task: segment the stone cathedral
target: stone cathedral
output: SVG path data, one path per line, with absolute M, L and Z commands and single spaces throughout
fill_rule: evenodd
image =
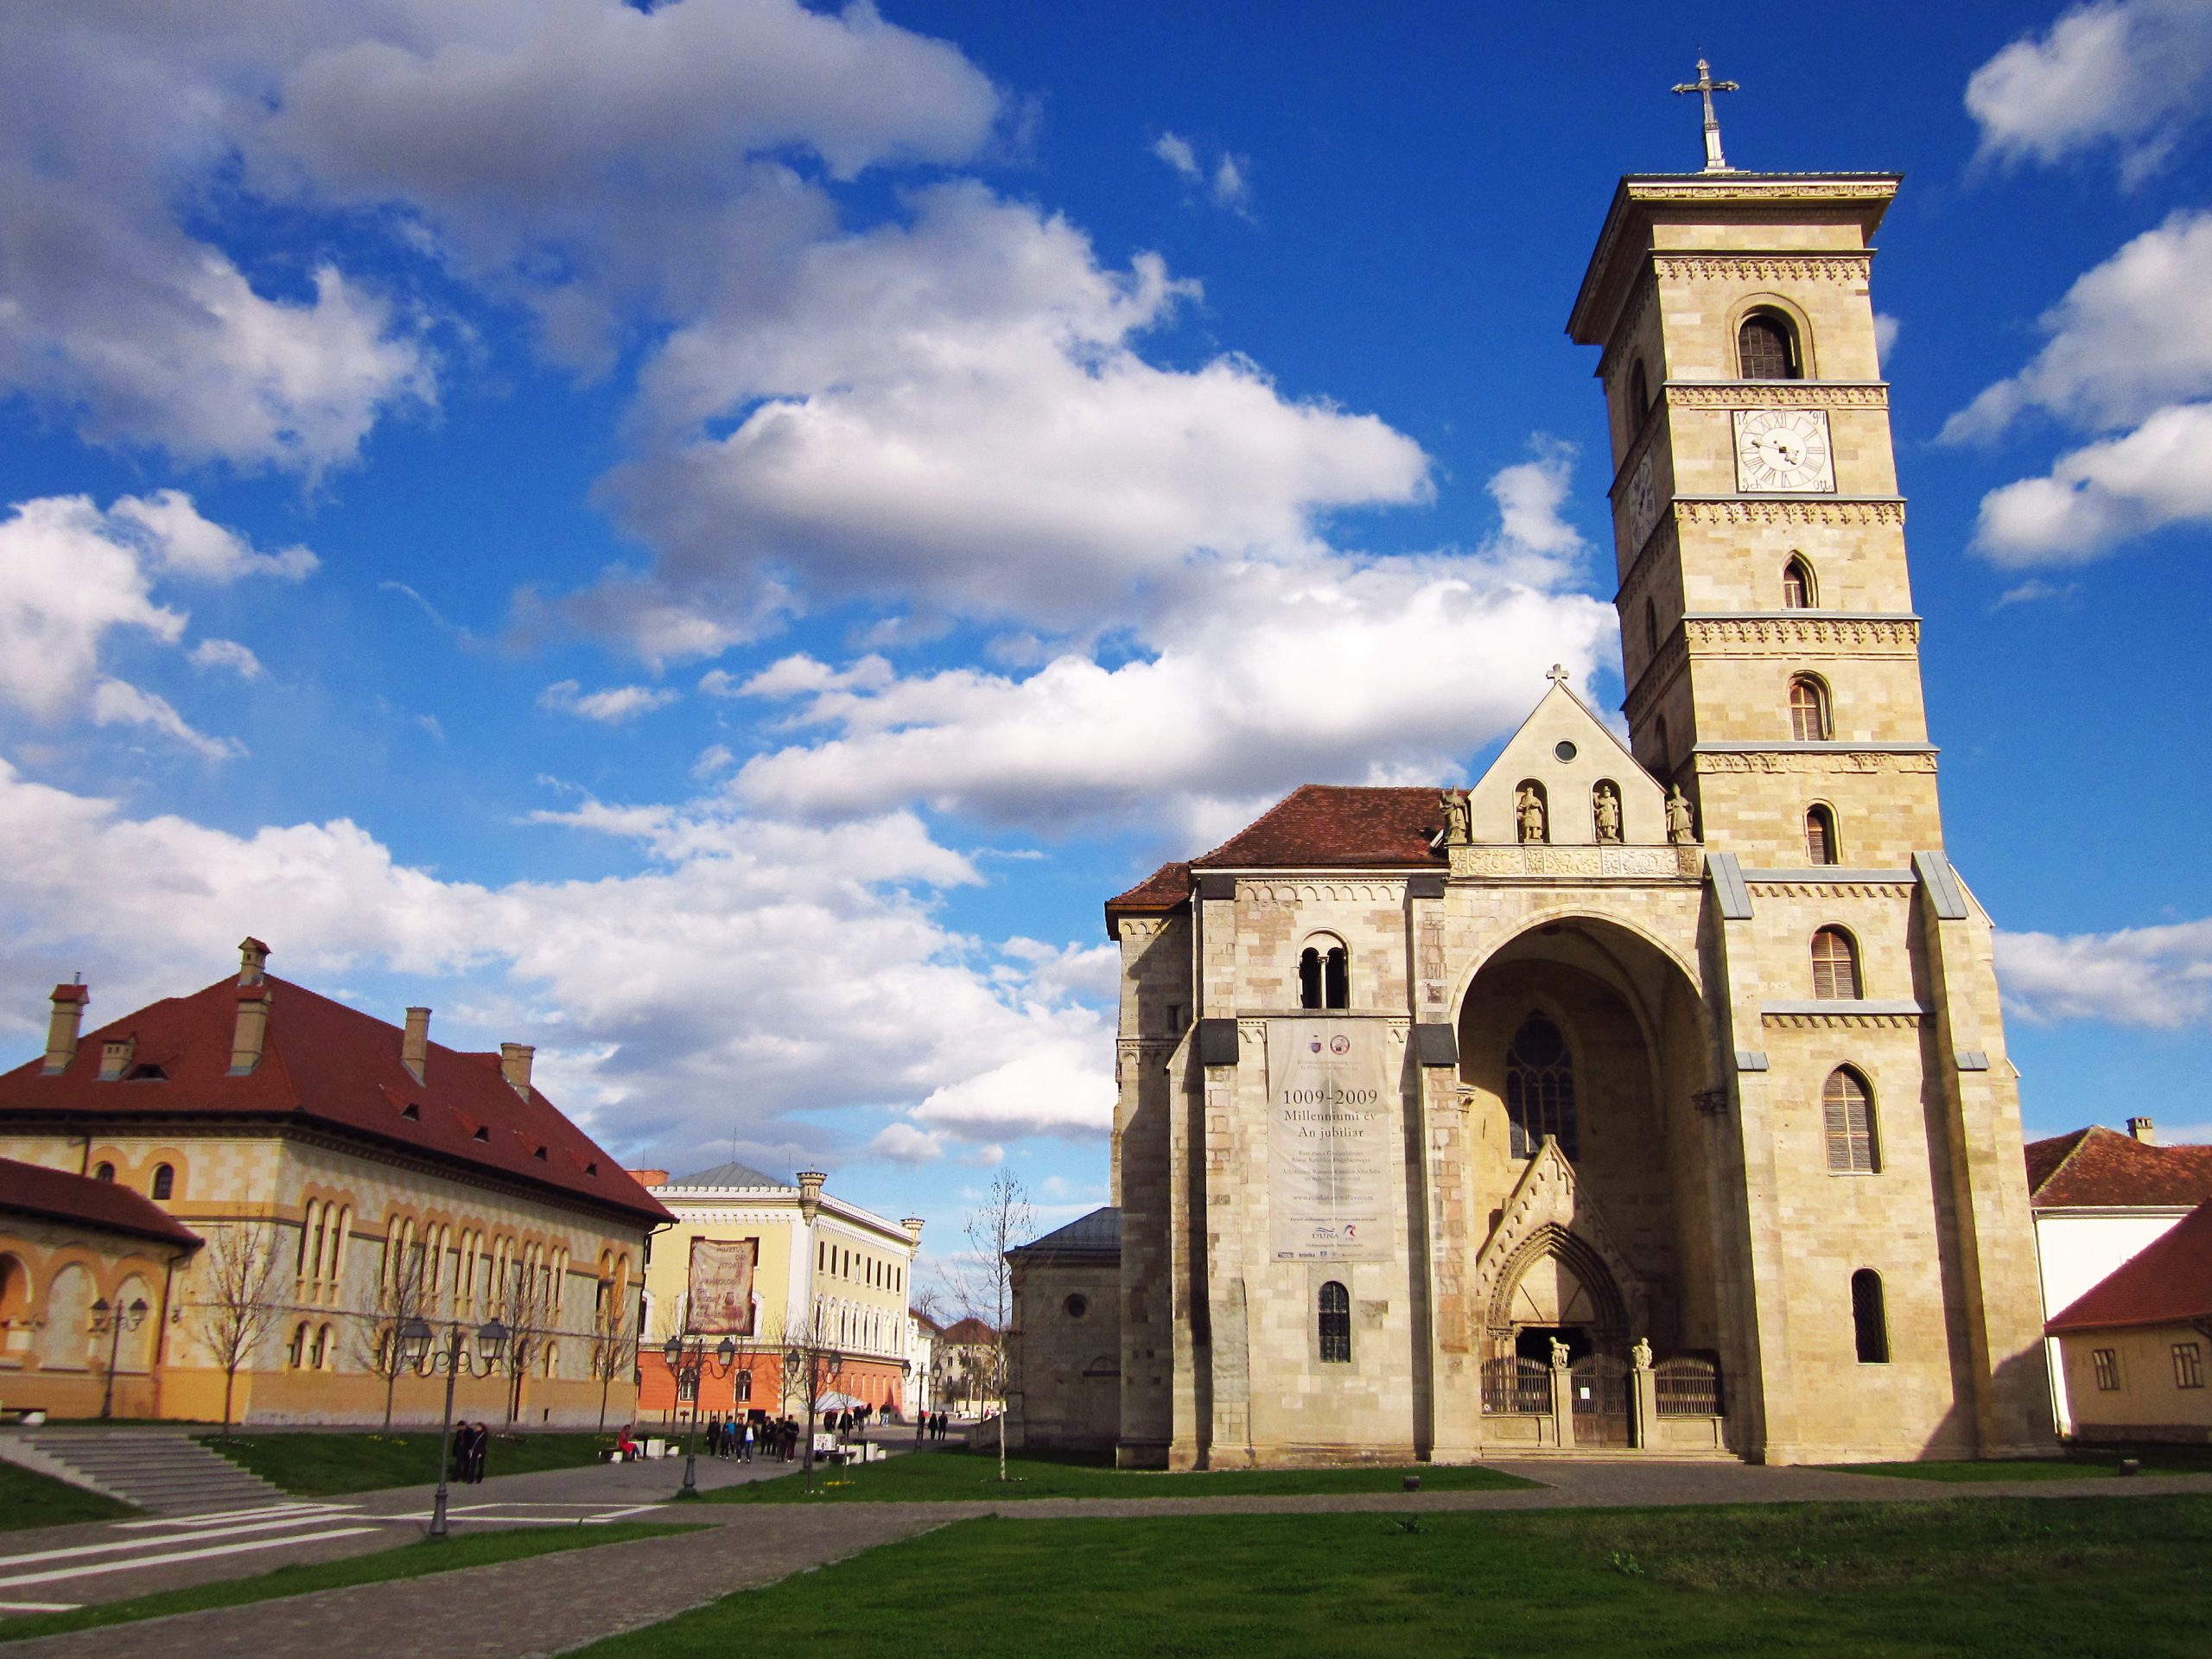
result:
M 1018 1422 L 1031 1444 L 1115 1447 L 1124 1465 L 1181 1468 L 1354 1459 L 1453 1461 L 1535 1451 L 1803 1461 L 2013 1454 L 2048 1449 L 2050 1431 L 2017 1095 L 1992 967 L 1992 922 L 1946 857 L 1871 289 L 1872 238 L 1900 181 L 1885 174 L 1765 175 L 1727 169 L 1711 129 L 1704 173 L 1624 177 L 1608 209 L 1567 327 L 1597 358 L 1611 429 L 1627 747 L 1559 673 L 1472 789 L 1301 787 L 1211 853 L 1163 868 L 1104 907 L 1122 963 L 1110 1206 L 1016 1252 Z

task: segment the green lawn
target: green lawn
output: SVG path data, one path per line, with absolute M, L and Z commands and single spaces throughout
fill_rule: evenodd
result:
M 2124 1455 L 2139 1459 L 2143 1476 L 2212 1474 L 2212 1447 L 2165 1445 L 2123 1448 L 2069 1448 L 2061 1458 L 1880 1463 L 1826 1465 L 1840 1471 L 1947 1484 L 1967 1484 L 2007 1480 L 2059 1480 L 2110 1478 L 2120 1475 L 2120 1463 Z
M 207 1445 L 288 1492 L 308 1497 L 435 1483 L 441 1434 L 434 1430 L 391 1433 L 307 1432 L 200 1437 Z M 535 1433 L 509 1437 L 495 1434 L 487 1455 L 487 1474 L 493 1477 L 582 1465 L 599 1461 L 615 1441 L 612 1434 Z
M 137 1513 L 135 1507 L 9 1462 L 0 1462 L 0 1530 L 61 1525 L 114 1519 Z
M 1174 1473 L 1116 1470 L 1106 1459 L 1077 1454 L 1018 1456 L 1008 1459 L 1008 1482 L 999 1482 L 996 1455 L 982 1452 L 935 1452 L 900 1454 L 886 1462 L 842 1468 L 817 1464 L 811 1500 L 798 1478 L 782 1478 L 724 1488 L 709 1495 L 709 1501 L 740 1503 L 841 1501 L 998 1501 L 1046 1498 L 1236 1497 L 1399 1491 L 1408 1473 L 1418 1473 L 1424 1491 L 1502 1490 L 1534 1484 L 1481 1466 L 1373 1467 L 1230 1471 Z
M 620 1523 L 601 1526 L 460 1533 L 442 1543 L 422 1540 L 385 1551 L 327 1562 L 289 1565 L 254 1577 L 212 1583 L 58 1613 L 0 1619 L 0 1643 L 359 1585 L 410 1578 L 527 1557 L 696 1530 L 693 1526 L 645 1523 Z M 436 1649 L 434 1639 L 423 1644 L 429 1652 Z
M 956 1524 L 586 1649 L 593 1659 L 716 1659 L 737 1650 L 803 1651 L 813 1659 L 880 1656 L 890 1631 L 903 1655 L 1106 1659 L 1263 1653 L 1270 1659 L 1403 1659 L 1403 1656 L 1707 1656 L 1723 1654 L 1926 1656 L 1981 1653 L 2092 1659 L 2200 1655 L 2212 1605 L 2212 1497 L 2171 1494 L 2139 1499 L 1999 1500 L 1529 1513 L 1348 1514 L 1035 1522 L 999 1516 Z

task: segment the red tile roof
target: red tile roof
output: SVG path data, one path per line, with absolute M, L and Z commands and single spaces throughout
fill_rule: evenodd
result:
M 202 1243 L 199 1236 L 176 1221 L 149 1199 L 128 1186 L 0 1157 L 0 1210 L 87 1225 L 99 1230 L 146 1237 L 190 1249 Z
M 1192 869 L 1410 867 L 1441 870 L 1446 860 L 1430 844 L 1442 825 L 1438 790 L 1427 787 L 1360 787 L 1311 785 L 1300 786 L 1216 849 L 1190 861 L 1166 863 L 1137 886 L 1106 902 L 1108 938 L 1117 938 L 1113 923 L 1117 915 L 1172 912 L 1189 899 Z
M 2071 1208 L 2183 1207 L 2212 1200 L 2212 1146 L 2159 1146 L 2139 1141 L 2130 1135 L 2094 1125 L 2087 1128 L 2027 1144 L 2024 1152 L 2032 1205 L 2037 1209 Z
M 668 1211 L 535 1088 L 524 1098 L 505 1082 L 497 1054 L 464 1052 L 430 1043 L 421 1083 L 402 1062 L 400 1028 L 272 975 L 262 985 L 271 995 L 264 1058 L 247 1076 L 229 1076 L 239 986 L 227 978 L 190 995 L 155 1002 L 83 1037 L 68 1066 L 50 1077 L 37 1058 L 0 1076 L 0 1128 L 48 1119 L 205 1118 L 309 1123 L 366 1137 L 573 1198 L 656 1224 L 672 1220 Z M 135 1036 L 134 1066 L 159 1066 L 160 1080 L 99 1080 L 103 1040 Z
M 995 1334 L 987 1323 L 970 1315 L 961 1319 L 942 1332 L 938 1339 L 950 1346 L 988 1345 L 995 1341 Z
M 2180 1324 L 2212 1319 L 2212 1201 L 2202 1205 L 2049 1321 L 2046 1329 L 2051 1333 Z

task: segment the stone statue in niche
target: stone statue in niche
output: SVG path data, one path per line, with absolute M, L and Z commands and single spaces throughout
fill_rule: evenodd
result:
M 1445 822 L 1444 841 L 1446 846 L 1467 845 L 1471 842 L 1471 819 L 1469 798 L 1465 791 L 1442 791 L 1440 798 Z
M 1696 840 L 1692 807 L 1678 785 L 1671 788 L 1666 804 L 1667 826 L 1669 841 L 1677 845 L 1691 843 Z
M 1550 1365 L 1554 1371 L 1565 1371 L 1570 1369 L 1570 1356 L 1568 1345 L 1565 1341 L 1554 1336 L 1549 1341 Z
M 1639 1337 L 1631 1347 L 1631 1361 L 1634 1370 L 1639 1372 L 1648 1372 L 1653 1369 L 1653 1352 L 1647 1338 Z
M 1593 814 L 1597 840 L 1601 843 L 1619 843 L 1622 840 L 1622 811 L 1619 793 L 1611 780 L 1601 780 L 1593 789 Z
M 1547 840 L 1544 803 L 1535 786 L 1524 785 L 1516 793 L 1516 811 L 1520 840 L 1523 844 L 1541 843 Z

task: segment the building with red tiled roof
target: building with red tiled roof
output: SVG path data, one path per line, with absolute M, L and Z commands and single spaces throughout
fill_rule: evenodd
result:
M 2026 1144 L 2024 1154 L 2034 1223 L 2044 1310 L 2048 1321 L 2165 1234 L 2201 1204 L 2212 1199 L 2212 1146 L 2159 1144 L 2150 1117 L 2130 1117 L 2126 1134 L 2095 1125 Z M 2045 1343 L 2056 1420 L 2061 1433 L 2072 1432 L 2074 1387 L 2056 1340 Z
M 497 1053 L 460 1052 L 429 1040 L 429 1009 L 409 1009 L 404 1025 L 389 1023 L 266 972 L 267 946 L 245 940 L 238 976 L 153 1003 L 89 1032 L 80 1030 L 92 993 L 81 984 L 54 988 L 46 1053 L 0 1076 L 0 1154 L 96 1185 L 210 1246 L 175 1274 L 173 1318 L 149 1358 L 149 1415 L 208 1417 L 226 1390 L 248 1422 L 381 1421 L 387 1395 L 398 1419 L 433 1417 L 442 1392 L 385 1373 L 378 1333 L 413 1316 L 482 1324 L 495 1316 L 514 1332 L 503 1376 L 479 1385 L 461 1410 L 539 1421 L 597 1420 L 601 1388 L 631 1380 L 595 1375 L 633 1332 L 646 1238 L 669 1212 L 534 1085 L 531 1048 L 507 1043 Z M 72 1372 L 79 1370 L 79 1281 L 60 1260 L 21 1263 L 21 1298 L 41 1312 L 42 1333 L 0 1388 L 7 1402 L 67 1411 Z M 235 1379 L 219 1363 L 207 1331 L 218 1261 L 244 1255 L 256 1263 L 257 1300 L 268 1306 Z
M 2212 1348 L 2212 1200 L 2207 1200 L 2051 1318 L 2045 1328 L 2059 1346 L 2075 1438 L 2090 1440 L 2178 1440 L 2212 1442 L 2212 1389 L 2207 1383 L 2208 1348 Z

